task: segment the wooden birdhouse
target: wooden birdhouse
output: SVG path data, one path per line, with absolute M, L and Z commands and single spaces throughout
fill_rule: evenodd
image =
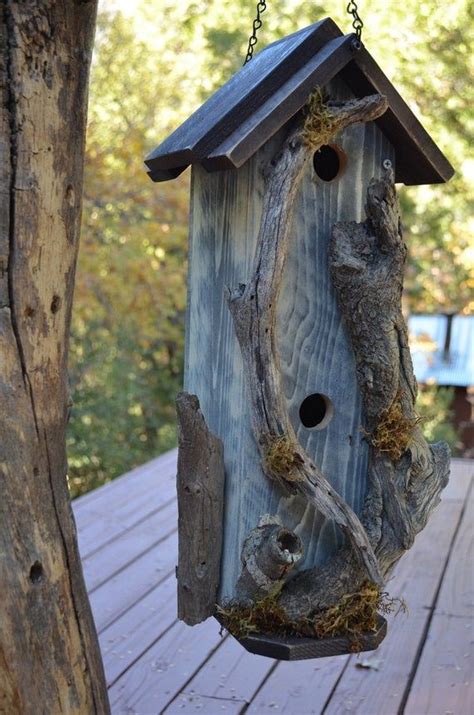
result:
M 192 625 L 213 614 L 251 651 L 283 658 L 300 658 L 373 648 L 383 638 L 385 626 L 377 614 L 388 573 L 425 524 L 448 478 L 449 453 L 445 444 L 428 445 L 422 435 L 414 408 L 416 387 L 400 304 L 406 249 L 401 234 L 395 182 L 411 185 L 447 182 L 454 170 L 362 44 L 352 35 L 343 35 L 332 19 L 326 19 L 270 45 L 243 67 L 145 160 L 153 181 L 173 179 L 192 163 L 188 303 L 186 327 L 185 392 L 179 396 L 180 446 L 178 473 L 180 548 L 178 572 L 179 616 Z

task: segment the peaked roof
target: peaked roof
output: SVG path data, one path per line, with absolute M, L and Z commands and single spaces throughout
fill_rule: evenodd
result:
M 358 48 L 353 35 L 344 35 L 329 17 L 266 47 L 244 66 L 145 159 L 149 174 L 154 181 L 163 181 L 177 177 L 191 163 L 199 163 L 208 171 L 240 167 L 275 133 L 303 107 L 310 93 L 318 86 L 323 86 L 339 74 L 357 98 L 377 92 L 387 96 L 389 108 L 376 122 L 394 147 L 396 154 L 396 181 L 409 185 L 439 183 L 449 180 L 454 172 L 453 168 L 363 45 Z

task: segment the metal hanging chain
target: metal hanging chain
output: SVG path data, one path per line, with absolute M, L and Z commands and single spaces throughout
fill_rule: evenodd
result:
M 347 11 L 353 18 L 352 26 L 355 32 L 357 40 L 360 42 L 361 40 L 362 29 L 364 24 L 358 13 L 358 8 L 357 3 L 353 0 L 349 0 L 347 7 Z
M 248 63 L 252 59 L 254 50 L 254 46 L 256 45 L 258 40 L 257 35 L 258 30 L 262 27 L 261 15 L 267 8 L 265 0 L 258 0 L 256 9 L 257 13 L 256 17 L 253 22 L 253 31 L 249 39 L 247 52 L 245 60 L 244 65 Z
M 262 27 L 262 23 L 261 16 L 267 8 L 266 0 L 258 0 L 256 8 L 257 13 L 253 23 L 253 31 L 249 38 L 247 52 L 244 65 L 248 63 L 253 58 L 254 48 L 258 41 L 257 34 L 258 30 Z M 353 19 L 352 25 L 358 42 L 360 43 L 362 31 L 364 24 L 358 12 L 358 6 L 355 0 L 349 0 L 346 10 L 348 14 L 352 15 Z

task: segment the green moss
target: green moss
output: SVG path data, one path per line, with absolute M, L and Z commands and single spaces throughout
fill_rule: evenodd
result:
M 406 611 L 406 605 L 402 599 L 392 598 L 372 584 L 366 583 L 356 592 L 344 595 L 334 606 L 316 613 L 310 617 L 292 621 L 278 602 L 278 595 L 268 596 L 252 605 L 230 604 L 217 608 L 218 618 L 224 628 L 238 639 L 253 634 L 277 635 L 282 637 L 295 636 L 303 636 L 317 638 L 324 638 L 340 635 L 350 636 L 356 651 L 360 634 L 376 630 L 379 614 L 386 614 L 397 611 Z
M 414 428 L 420 422 L 421 418 L 419 417 L 410 418 L 405 416 L 403 412 L 399 395 L 398 394 L 391 406 L 382 412 L 376 431 L 370 437 L 370 441 L 372 445 L 378 452 L 385 453 L 394 461 L 398 461 L 408 448 L 411 442 Z

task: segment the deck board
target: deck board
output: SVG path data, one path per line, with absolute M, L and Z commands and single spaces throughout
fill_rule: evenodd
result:
M 474 463 L 453 459 L 451 480 L 426 530 L 418 536 L 414 548 L 403 558 L 387 588 L 392 595 L 402 595 L 409 603 L 410 617 L 399 616 L 378 651 L 359 657 L 376 663 L 378 670 L 357 668 L 358 657 L 348 656 L 283 664 L 245 652 L 232 637 L 221 638 L 218 625 L 213 619 L 191 629 L 176 620 L 176 584 L 174 574 L 177 550 L 175 486 L 176 454 L 175 450 L 135 470 L 73 503 L 89 592 L 99 634 L 114 715 L 150 715 L 200 712 L 206 715 L 258 715 L 280 712 L 290 715 L 355 713 L 361 715 L 434 715 L 451 712 L 460 715 L 471 712 L 473 694 L 468 655 L 473 640 L 471 614 L 473 591 L 469 557 L 472 551 L 472 515 L 465 506 Z

